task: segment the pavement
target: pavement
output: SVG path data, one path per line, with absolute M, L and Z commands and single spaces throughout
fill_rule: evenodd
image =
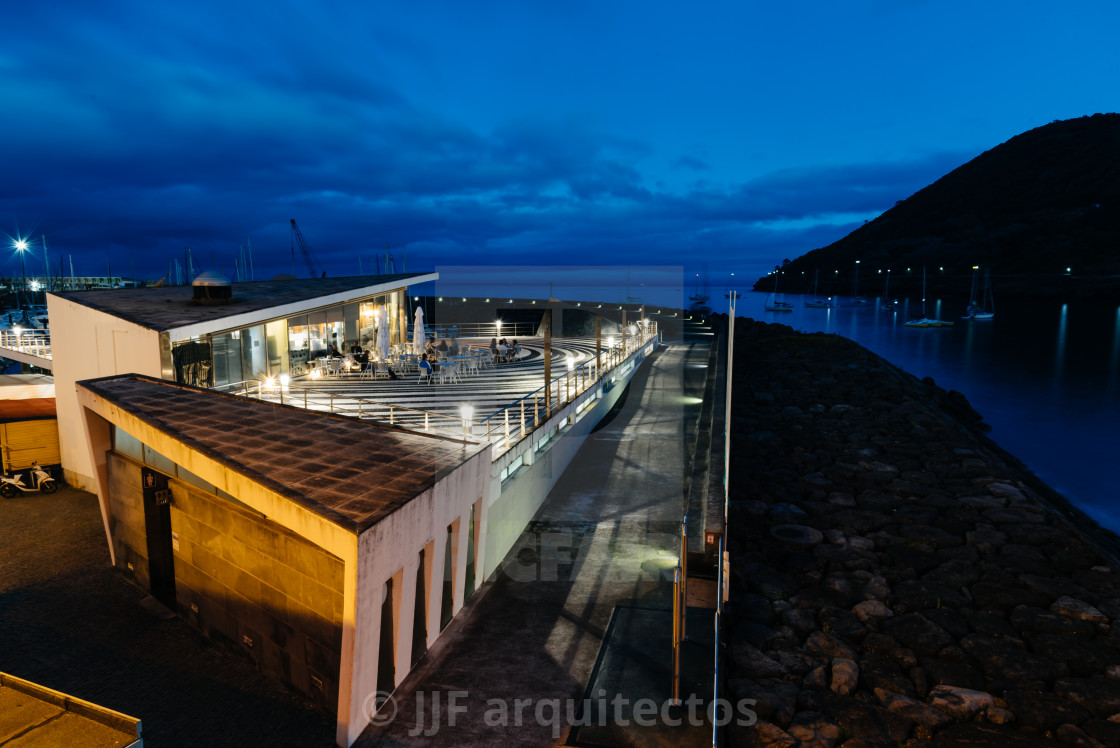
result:
M 589 684 L 616 605 L 666 612 L 671 608 L 672 572 L 679 549 L 678 531 L 683 508 L 692 432 L 704 389 L 706 369 L 686 364 L 707 363 L 711 338 L 686 339 L 660 348 L 635 375 L 624 403 L 593 432 L 557 483 L 535 519 L 489 581 L 452 622 L 358 740 L 356 746 L 555 746 L 577 738 L 570 728 L 581 720 L 585 686 Z M 668 614 L 628 619 L 627 635 L 636 647 L 669 663 L 670 651 L 664 644 Z M 669 735 L 668 745 L 682 745 L 681 735 Z M 603 694 L 607 701 L 633 693 Z
M 235 746 L 251 745 L 329 747 L 334 745 L 334 718 L 255 669 L 253 663 L 212 643 L 180 619 L 163 620 L 141 606 L 146 595 L 112 569 L 96 496 L 65 487 L 52 496 L 30 495 L 0 500 L 0 670 L 142 720 L 145 744 L 158 747 Z

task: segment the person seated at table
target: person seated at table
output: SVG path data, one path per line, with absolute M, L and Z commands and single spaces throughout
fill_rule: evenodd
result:
M 497 355 L 499 361 L 506 360 L 508 353 L 508 347 L 505 343 L 504 337 L 497 345 Z
M 337 348 L 333 343 L 328 343 L 326 349 L 325 356 L 332 358 L 340 358 L 341 354 Z
M 460 354 L 460 349 L 455 338 L 453 336 L 450 340 L 450 343 L 448 347 L 448 354 L 451 356 L 456 356 Z
M 362 354 L 362 349 L 358 342 L 359 341 L 354 341 L 351 345 L 349 353 L 354 354 Z
M 496 359 L 498 354 L 497 353 L 497 338 L 492 338 L 490 342 L 489 348 L 491 352 L 493 358 Z
M 522 349 L 515 338 L 510 345 L 511 354 L 514 358 L 518 357 Z
M 439 353 L 443 355 L 447 355 L 449 351 L 449 347 L 446 340 L 441 339 L 438 345 L 436 345 L 436 349 Z
M 365 351 L 358 346 L 356 352 L 352 354 L 355 361 L 363 365 L 369 362 L 370 358 L 369 352 Z
M 435 346 L 432 340 L 428 340 L 425 344 L 425 354 L 426 356 L 434 358 L 436 354 Z

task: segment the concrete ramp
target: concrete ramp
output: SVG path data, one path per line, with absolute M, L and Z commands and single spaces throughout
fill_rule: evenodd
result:
M 143 744 L 139 720 L 4 673 L 0 673 L 0 744 L 7 748 L 55 745 L 77 748 L 141 748 Z

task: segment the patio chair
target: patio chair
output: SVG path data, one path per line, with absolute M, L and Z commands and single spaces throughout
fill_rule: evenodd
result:
M 389 379 L 388 363 L 384 362 L 376 362 L 375 369 L 374 378 L 379 379 Z
M 418 365 L 419 373 L 418 383 L 426 381 L 430 384 L 432 380 L 432 366 L 426 361 L 420 361 Z

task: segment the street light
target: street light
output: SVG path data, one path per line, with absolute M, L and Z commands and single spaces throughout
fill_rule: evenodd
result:
M 27 241 L 21 237 L 15 240 L 13 245 L 19 254 L 21 265 L 21 276 L 22 278 L 21 291 L 25 296 L 27 284 L 24 257 L 24 253 L 28 248 Z M 24 316 L 26 320 L 26 310 L 24 310 Z M 20 301 L 17 295 L 17 303 Z M 21 303 L 21 309 L 23 308 Z

